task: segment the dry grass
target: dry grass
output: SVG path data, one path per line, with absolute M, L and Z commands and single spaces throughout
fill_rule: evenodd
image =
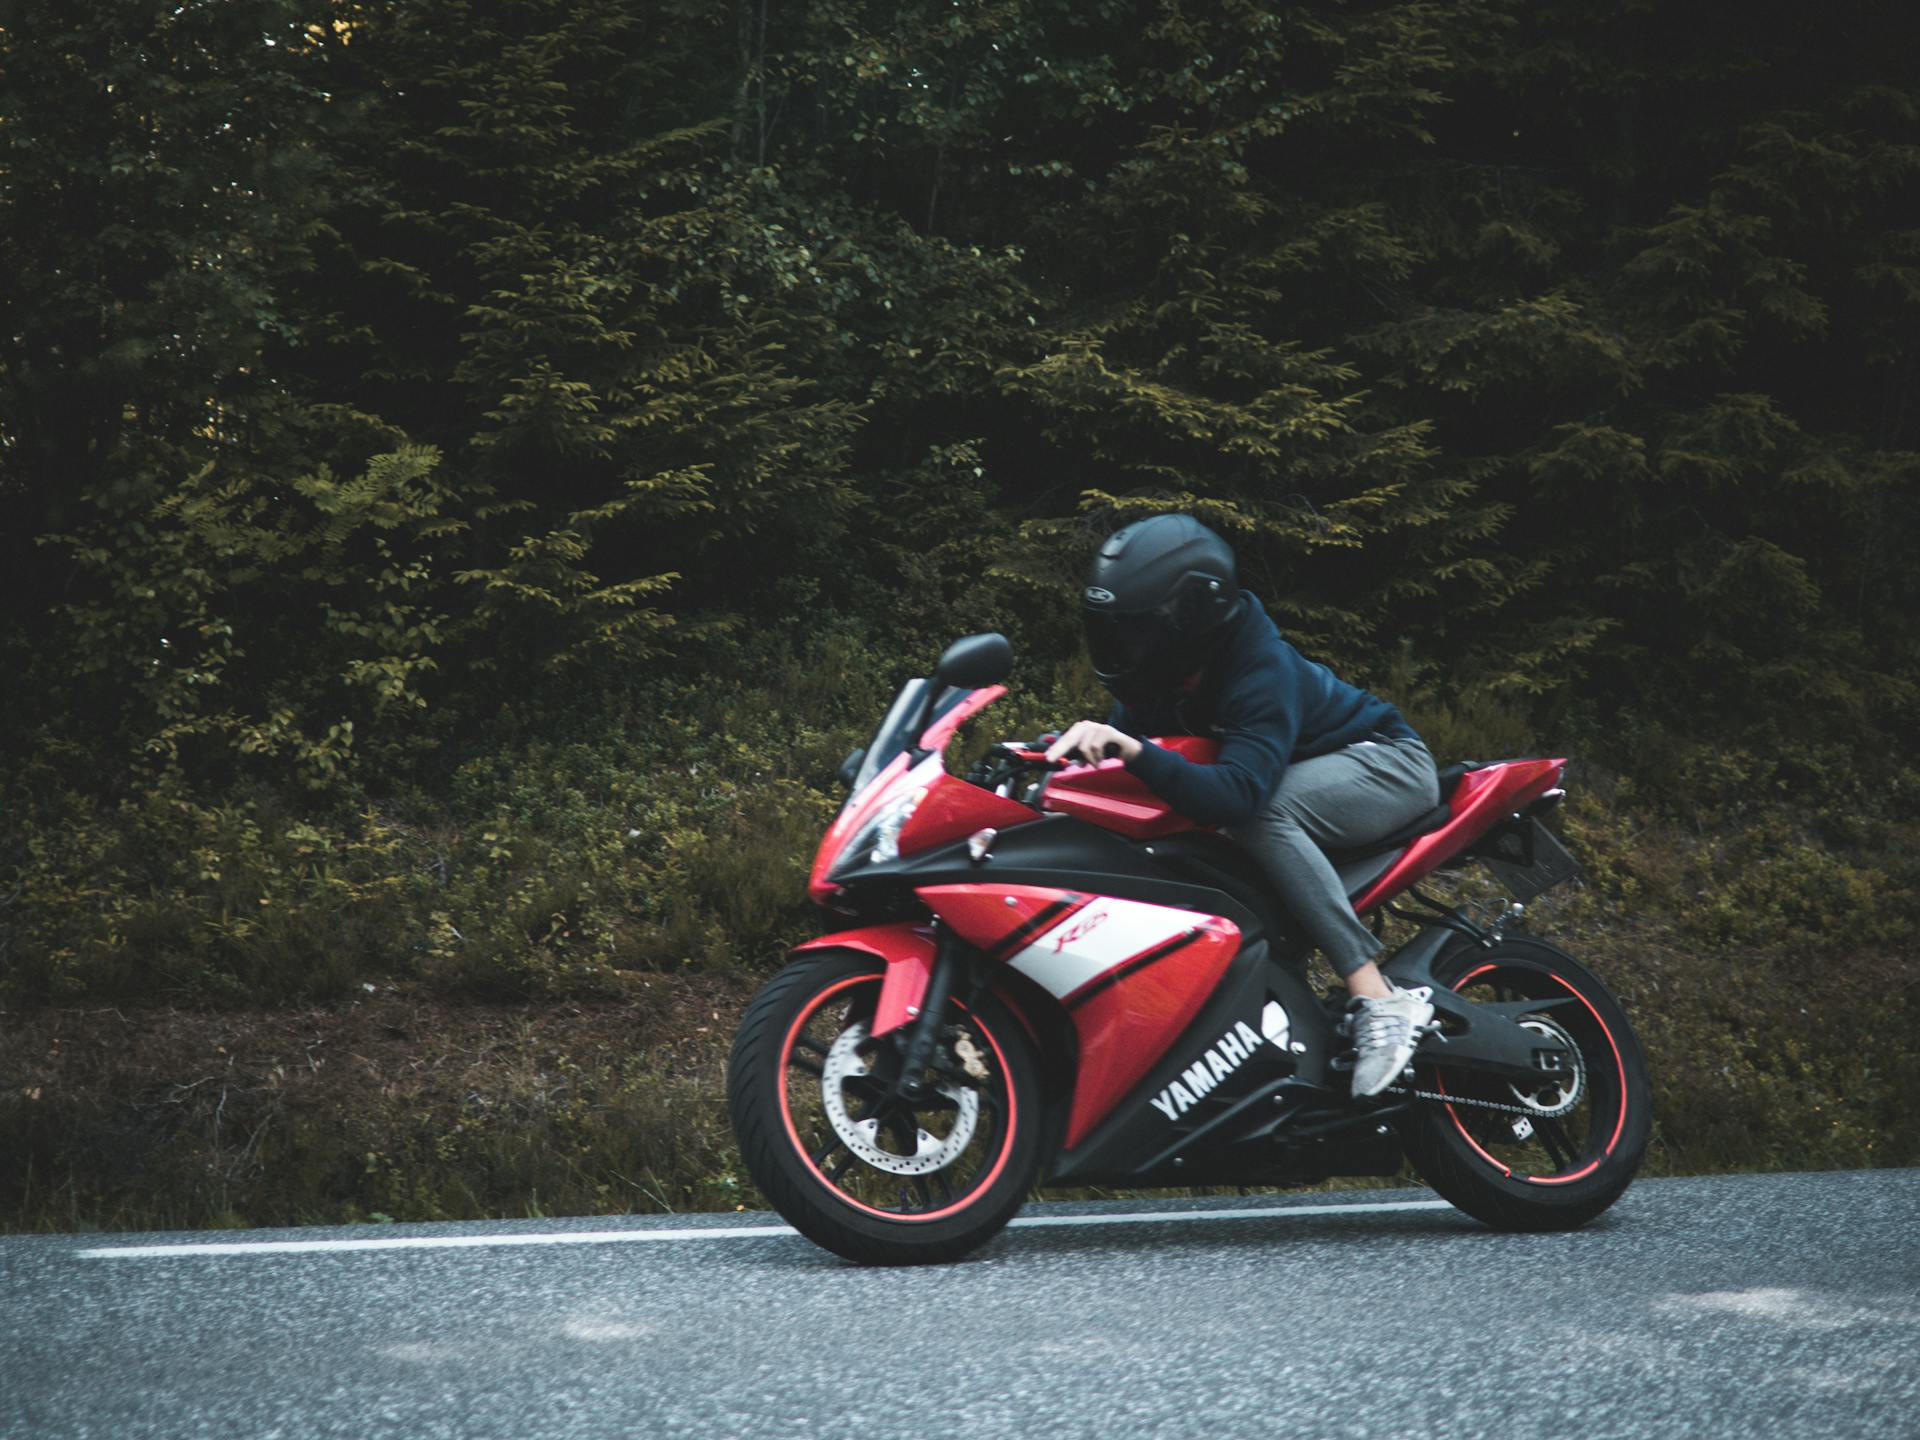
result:
M 745 991 L 739 981 L 634 977 L 629 998 L 604 1004 L 451 1005 L 399 988 L 344 1005 L 285 1012 L 43 1010 L 0 1017 L 0 1149 L 9 1158 L 0 1189 L 0 1221 L 15 1229 L 160 1228 L 731 1208 L 738 1182 L 722 1103 L 725 1051 Z

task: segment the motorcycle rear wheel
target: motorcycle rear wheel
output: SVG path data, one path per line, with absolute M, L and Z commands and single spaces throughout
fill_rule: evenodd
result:
M 989 996 L 970 1011 L 957 1000 L 948 1003 L 947 1034 L 923 1078 L 927 1091 L 919 1101 L 901 1100 L 884 1074 L 895 1041 L 868 1037 L 884 971 L 879 961 L 854 951 L 811 952 L 776 975 L 749 1005 L 731 1053 L 728 1089 L 733 1127 L 749 1174 L 770 1203 L 793 1226 L 826 1249 L 861 1264 L 944 1263 L 966 1254 L 999 1232 L 1023 1202 L 1039 1168 L 1042 1119 L 1037 1065 L 1023 1027 Z M 985 1078 L 966 1073 L 961 1049 L 970 1049 Z
M 1583 1225 L 1608 1208 L 1626 1190 L 1643 1159 L 1651 1131 L 1651 1092 L 1641 1048 L 1620 1005 L 1592 972 L 1558 948 L 1531 937 L 1508 937 L 1490 949 L 1464 946 L 1437 976 L 1454 991 L 1489 1000 L 1561 1000 L 1522 1022 L 1572 1043 L 1578 1058 L 1578 1079 L 1571 1085 L 1553 1082 L 1526 1094 L 1490 1076 L 1415 1060 L 1415 1088 L 1426 1095 L 1457 1097 L 1449 1100 L 1417 1099 L 1401 1123 L 1402 1141 L 1418 1173 L 1434 1190 L 1457 1207 L 1494 1228 L 1519 1231 L 1569 1230 Z

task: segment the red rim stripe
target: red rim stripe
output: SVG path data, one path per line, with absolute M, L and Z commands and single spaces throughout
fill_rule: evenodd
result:
M 796 1154 L 836 1199 L 856 1209 L 885 1220 L 907 1223 L 923 1223 L 941 1219 L 964 1210 L 995 1183 L 1008 1161 L 1017 1128 L 1017 1101 L 1004 1055 L 989 1027 L 975 1020 L 981 1034 L 986 1037 L 1001 1068 L 1000 1072 L 1006 1079 L 1007 1113 L 1001 1150 L 987 1176 L 975 1184 L 966 1197 L 939 1210 L 925 1213 L 905 1214 L 881 1210 L 857 1200 L 843 1191 L 818 1167 L 798 1135 L 788 1099 L 787 1077 L 795 1044 L 800 1031 L 831 997 L 849 988 L 878 981 L 878 976 L 850 976 L 830 987 L 796 1018 L 786 1035 L 779 1056 L 779 1102 L 783 1122 Z
M 1542 970 L 1537 972 L 1560 984 L 1585 1006 L 1606 1037 L 1613 1052 L 1619 1083 L 1619 1111 L 1614 1129 L 1601 1155 L 1582 1168 L 1569 1174 L 1546 1177 L 1519 1176 L 1526 1183 L 1554 1185 L 1571 1183 L 1593 1172 L 1613 1150 L 1622 1132 L 1627 1111 L 1627 1080 L 1617 1044 L 1604 1020 L 1584 995 L 1556 974 Z M 1473 1139 L 1452 1105 L 1448 1104 L 1447 1109 L 1461 1135 L 1474 1150 L 1504 1175 L 1512 1179 L 1512 1170 L 1490 1154 Z M 1472 971 L 1452 987 L 1456 994 L 1479 975 L 1501 967 L 1490 962 Z M 1445 1094 L 1444 1080 L 1436 1073 L 1436 1083 Z

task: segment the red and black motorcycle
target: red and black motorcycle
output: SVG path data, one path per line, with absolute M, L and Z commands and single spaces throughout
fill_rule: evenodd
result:
M 750 1004 L 730 1055 L 732 1122 L 752 1179 L 787 1221 L 822 1246 L 861 1263 L 914 1263 L 955 1259 L 998 1232 L 1037 1183 L 1126 1187 L 1306 1184 L 1335 1175 L 1392 1176 L 1406 1159 L 1441 1196 L 1492 1226 L 1518 1230 L 1572 1229 L 1603 1211 L 1627 1188 L 1648 1143 L 1651 1101 L 1641 1052 L 1620 1006 L 1587 968 L 1543 940 L 1504 933 L 1520 903 L 1486 924 L 1423 896 L 1414 884 L 1441 863 L 1484 862 L 1521 903 L 1574 873 L 1573 861 L 1535 817 L 1561 799 L 1559 758 L 1462 764 L 1441 772 L 1442 806 L 1364 850 L 1331 856 L 1361 916 L 1387 908 L 1421 926 L 1381 967 L 1401 987 L 1429 987 L 1436 1013 L 1403 1077 L 1379 1097 L 1353 1099 L 1342 990 L 1319 996 L 1307 979 L 1307 945 L 1249 857 L 1229 840 L 1172 812 L 1118 763 L 1052 765 L 1037 744 L 997 744 L 965 780 L 946 773 L 942 755 L 961 724 L 1003 694 L 1013 655 L 1004 637 L 983 634 L 954 643 L 931 676 L 905 685 L 869 745 L 842 766 L 852 793 L 817 851 L 809 893 L 848 927 L 802 946 Z M 1201 763 L 1213 758 L 1213 741 L 1177 737 L 1160 742 Z

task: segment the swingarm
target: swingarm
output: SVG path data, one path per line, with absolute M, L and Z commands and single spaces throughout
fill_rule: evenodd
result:
M 1478 939 L 1471 921 L 1459 910 L 1448 912 L 1449 921 L 1433 921 L 1380 967 L 1401 988 L 1427 987 L 1435 1013 L 1434 1021 L 1416 1049 L 1415 1058 L 1493 1075 L 1514 1084 L 1536 1086 L 1571 1074 L 1574 1062 L 1566 1044 L 1554 1034 L 1520 1024 L 1521 1019 L 1575 1002 L 1576 996 L 1499 1002 L 1472 1002 L 1435 977 L 1435 964 Z

